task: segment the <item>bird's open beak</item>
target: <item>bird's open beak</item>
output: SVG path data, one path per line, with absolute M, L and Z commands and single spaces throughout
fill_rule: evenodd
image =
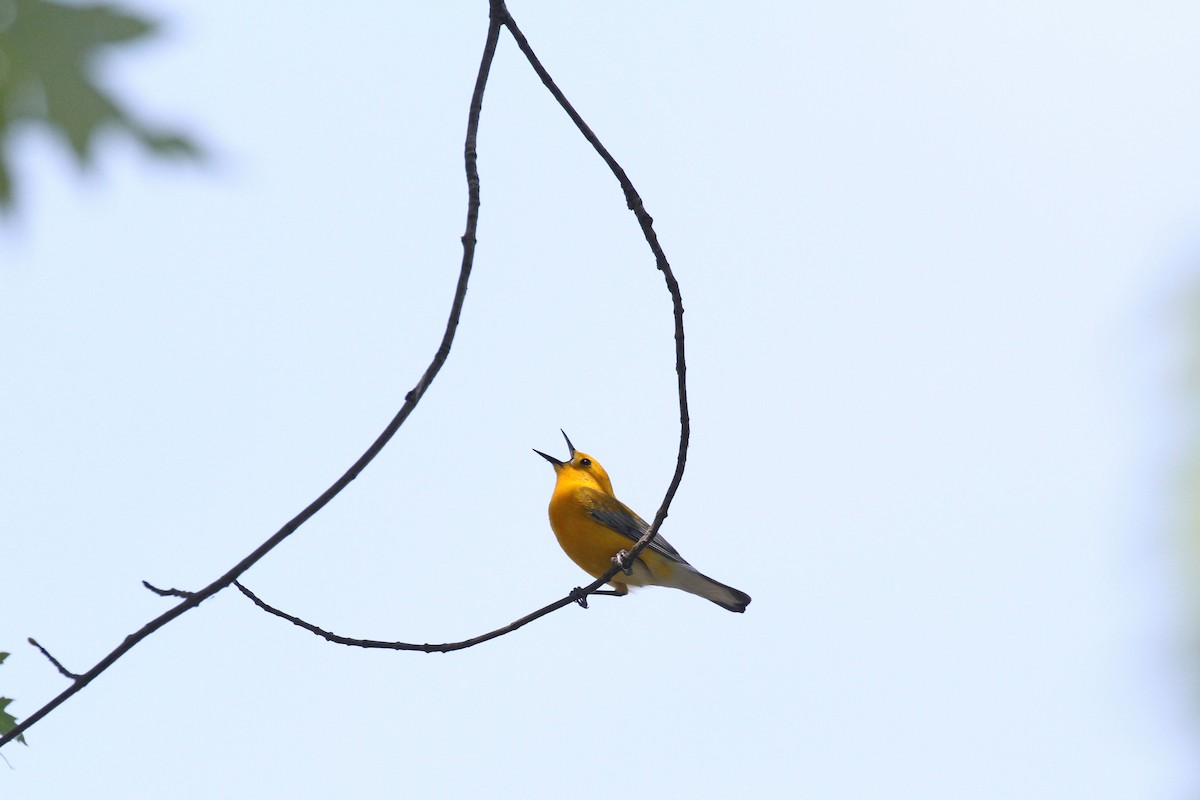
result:
M 557 469 L 563 466 L 568 462 L 561 461 L 534 448 L 534 452 L 546 459 L 549 462 Z M 568 446 L 570 453 L 570 459 L 573 459 L 576 451 L 567 435 L 560 429 Z

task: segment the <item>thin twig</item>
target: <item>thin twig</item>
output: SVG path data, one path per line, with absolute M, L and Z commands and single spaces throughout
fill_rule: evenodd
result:
M 653 221 L 627 174 L 570 103 L 538 59 L 502 0 L 491 0 L 493 20 L 498 13 L 534 70 L 583 135 L 609 167 L 619 182 L 629 207 L 634 213 L 656 260 L 657 268 L 662 272 L 672 298 L 675 334 L 677 382 L 681 429 L 676 468 L 663 501 L 647 533 L 627 552 L 626 563 L 633 561 L 653 540 L 665 519 L 683 476 L 690 437 L 690 419 L 688 411 L 682 299 L 678 283 L 653 228 Z M 439 644 L 419 644 L 391 641 L 356 639 L 333 633 L 268 605 L 239 583 L 237 587 L 259 607 L 332 642 L 349 646 L 428 652 L 449 652 L 464 649 L 511 632 L 558 609 L 577 602 L 586 607 L 586 597 L 600 589 L 623 568 L 615 558 L 612 566 L 591 584 L 577 588 L 565 597 L 499 629 L 459 642 Z
M 468 187 L 468 207 L 466 229 L 462 238 L 463 254 L 459 276 L 443 338 L 431 362 L 413 389 L 407 393 L 402 408 L 372 444 L 337 481 L 261 545 L 221 576 L 124 639 L 122 643 L 88 671 L 76 677 L 70 686 L 0 738 L 0 747 L 13 740 L 87 685 L 135 646 L 159 629 L 227 587 L 327 504 L 357 477 L 384 447 L 409 416 L 429 387 L 448 357 L 461 314 L 474 257 L 479 206 L 479 180 L 476 164 L 475 146 L 484 90 L 497 44 L 502 18 L 493 0 L 486 42 L 471 104 L 465 150 L 465 157 Z
M 164 597 L 172 597 L 189 598 L 193 596 L 193 592 L 186 591 L 173 588 L 169 589 L 161 589 L 151 584 L 143 579 L 142 583 L 145 588 L 158 595 Z
M 645 209 L 643 202 L 626 173 L 570 103 L 539 60 L 513 18 L 505 8 L 503 22 L 536 73 L 585 138 L 610 168 L 624 192 L 628 208 L 632 210 L 655 257 L 658 269 L 662 272 L 673 303 L 677 382 L 680 419 L 680 437 L 675 471 L 666 493 L 649 529 L 628 553 L 629 560 L 636 559 L 654 538 L 668 514 L 669 507 L 680 485 L 685 468 L 690 436 L 690 421 L 687 395 L 683 316 L 684 310 L 679 286 L 653 227 L 653 219 Z M 598 581 L 601 586 L 622 570 L 616 562 Z
M 81 676 L 66 669 L 60 662 L 32 637 L 27 638 L 29 644 L 38 649 L 42 654 L 46 658 L 50 661 L 63 676 L 76 681 L 80 680 Z
M 559 600 L 500 628 L 459 642 L 426 644 L 351 638 L 327 631 L 304 620 L 272 607 L 239 582 L 235 582 L 234 586 L 261 609 L 336 644 L 372 649 L 387 649 L 403 651 L 416 651 L 430 653 L 442 653 L 462 650 L 512 632 L 541 617 L 577 601 L 574 594 Z

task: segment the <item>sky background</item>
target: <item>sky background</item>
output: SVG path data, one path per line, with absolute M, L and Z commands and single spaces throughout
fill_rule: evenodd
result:
M 686 475 L 662 532 L 697 568 L 754 596 L 745 616 L 665 588 L 562 610 L 510 636 L 452 655 L 367 651 L 330 645 L 225 592 L 164 628 L 3 752 L 0 797 L 423 797 L 1196 798 L 1198 699 L 1178 477 L 1187 455 L 1186 340 L 1200 254 L 1200 10 L 1193 3 L 557 4 L 513 1 L 509 7 L 550 72 L 637 185 L 683 288 L 693 437 Z M 83 672 L 169 604 L 139 583 L 199 589 L 236 563 L 336 479 L 394 415 L 437 347 L 457 277 L 466 204 L 462 151 L 468 103 L 486 31 L 487 3 L 235 4 L 143 0 L 133 8 L 165 22 L 162 37 L 101 61 L 101 77 L 143 117 L 190 131 L 212 154 L 205 166 L 156 163 L 118 133 L 102 140 L 97 168 L 80 176 L 65 149 L 35 128 L 13 141 L 20 213 L 0 226 L 0 651 L 0 691 L 22 719 L 66 686 L 24 639 L 34 635 L 70 668 Z M 417 410 L 363 477 L 243 578 L 265 600 L 347 636 L 431 643 L 466 638 L 512 621 L 587 581 L 556 545 L 545 517 L 554 474 L 530 448 L 565 456 L 559 427 L 607 467 L 619 497 L 649 519 L 671 479 L 678 434 L 670 297 L 615 182 L 503 33 L 486 95 L 479 145 L 483 202 L 474 275 L 451 359 Z

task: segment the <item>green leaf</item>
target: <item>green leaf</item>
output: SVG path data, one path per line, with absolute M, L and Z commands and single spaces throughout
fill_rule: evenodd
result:
M 0 735 L 6 734 L 14 728 L 17 724 L 17 719 L 6 711 L 7 706 L 13 699 L 0 696 Z M 9 653 L 5 652 L 0 652 L 0 665 L 8 657 Z M 17 736 L 17 740 L 24 744 L 28 745 L 23 735 Z
M 107 126 L 124 130 L 157 156 L 198 157 L 199 148 L 181 133 L 158 130 L 134 118 L 120 103 L 93 80 L 93 61 L 105 46 L 123 45 L 148 37 L 156 31 L 155 23 L 107 5 L 73 6 L 42 0 L 0 0 L 0 212 L 11 207 L 14 196 L 14 176 L 4 157 L 4 145 L 16 122 L 27 120 L 45 124 L 58 133 L 75 155 L 80 166 L 87 166 L 94 158 L 94 145 L 98 133 Z

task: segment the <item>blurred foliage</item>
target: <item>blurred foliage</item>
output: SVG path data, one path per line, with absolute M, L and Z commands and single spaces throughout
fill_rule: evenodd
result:
M 0 736 L 12 730 L 16 726 L 17 722 L 16 718 L 9 714 L 6 709 L 12 698 L 0 697 Z M 0 652 L 0 664 L 8 657 L 9 653 L 5 652 Z M 18 735 L 17 740 L 24 744 L 27 744 L 23 735 Z
M 125 130 L 156 155 L 197 157 L 197 146 L 181 134 L 152 129 L 130 115 L 120 104 L 93 81 L 92 68 L 97 54 L 105 45 L 124 44 L 148 37 L 156 31 L 153 23 L 105 5 L 74 6 L 39 0 L 0 0 L 0 212 L 11 211 L 16 192 L 4 149 L 17 121 L 30 120 L 44 123 L 64 138 L 82 168 L 93 161 L 96 134 L 106 126 Z
M 1181 573 L 1184 583 L 1183 600 L 1190 625 L 1186 636 L 1187 654 L 1191 661 L 1193 698 L 1200 710 L 1200 599 L 1200 285 L 1192 285 L 1183 295 L 1182 311 L 1173 321 L 1181 321 L 1184 346 L 1178 388 L 1182 396 L 1181 462 L 1176 490 L 1180 496 L 1179 525 L 1181 529 Z

